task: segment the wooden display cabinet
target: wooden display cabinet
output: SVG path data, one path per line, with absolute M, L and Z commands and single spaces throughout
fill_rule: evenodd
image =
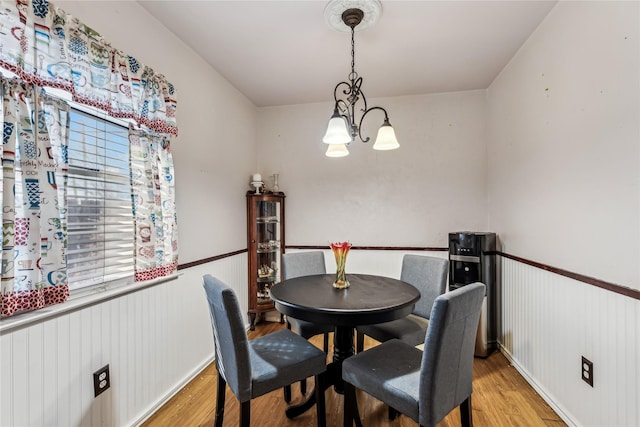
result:
M 285 242 L 284 204 L 285 200 L 285 193 L 260 193 L 248 192 L 246 196 L 247 200 L 247 227 L 248 249 L 248 313 L 251 331 L 255 329 L 255 324 L 263 318 L 266 312 L 274 310 L 274 304 L 270 297 L 270 288 L 281 280 L 281 257 L 284 252 Z M 282 314 L 279 321 L 283 321 Z

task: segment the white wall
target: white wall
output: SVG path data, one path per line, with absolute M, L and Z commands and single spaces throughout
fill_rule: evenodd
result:
M 401 146 L 398 150 L 383 152 L 372 150 L 372 143 L 355 142 L 349 147 L 351 154 L 343 158 L 327 158 L 324 154 L 326 147 L 321 140 L 333 108 L 331 103 L 262 108 L 258 110 L 257 140 L 259 169 L 264 176 L 280 171 L 280 189 L 286 193 L 287 245 L 321 245 L 333 241 L 349 240 L 355 245 L 447 247 L 447 232 L 461 230 L 485 231 L 487 224 L 486 189 L 485 90 L 453 93 L 368 100 L 369 106 L 380 105 L 386 108 Z M 377 110 L 365 118 L 368 134 L 374 139 L 383 117 Z M 331 87 L 326 96 L 331 97 Z
M 504 252 L 640 290 L 640 63 L 640 4 L 636 2 L 559 2 L 488 89 L 488 149 L 489 227 L 500 235 Z M 640 421 L 637 403 L 640 399 L 640 301 L 503 258 L 502 263 L 502 346 L 522 373 L 570 424 L 589 426 L 638 426 Z M 594 385 L 593 389 L 580 379 L 581 355 L 594 362 Z
M 488 172 L 490 227 L 500 235 L 505 252 L 640 290 L 640 129 L 639 4 L 635 2 L 561 2 L 552 11 L 488 89 L 489 151 Z
M 255 140 L 255 107 L 201 58 L 150 15 L 135 1 L 57 1 L 57 6 L 72 14 L 97 31 L 116 48 L 132 55 L 162 74 L 176 87 L 178 104 L 177 113 L 179 135 L 172 147 L 176 172 L 176 196 L 180 246 L 179 251 L 180 263 L 198 260 L 222 253 L 238 250 L 246 247 L 246 219 L 238 213 L 245 211 L 245 193 L 248 189 L 249 178 L 256 165 Z

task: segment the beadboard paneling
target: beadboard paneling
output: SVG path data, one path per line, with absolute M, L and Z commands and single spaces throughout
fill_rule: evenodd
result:
M 640 426 L 640 417 L 637 403 L 640 399 L 640 371 L 637 364 L 640 359 L 640 301 L 509 259 L 502 258 L 502 344 L 504 352 L 512 359 L 513 363 L 570 425 L 591 426 Z M 594 388 L 581 381 L 581 355 L 594 363 Z
M 3 333 L 0 339 L 0 426 L 37 426 L 48 425 L 71 426 L 108 426 L 133 425 L 140 422 L 212 360 L 213 342 L 208 309 L 201 283 L 201 276 L 208 273 L 218 276 L 236 289 L 241 303 L 246 304 L 246 253 L 185 270 L 179 278 L 37 323 Z M 92 373 L 106 364 L 110 366 L 111 389 L 94 398 Z
M 347 275 L 356 273 L 378 275 L 395 278 L 400 278 L 402 259 L 405 254 L 413 254 L 448 259 L 448 251 L 414 251 L 392 250 L 366 250 L 350 249 L 347 259 L 346 268 Z M 335 259 L 331 249 L 328 248 L 323 250 L 325 257 L 326 270 L 328 273 L 335 272 L 336 266 Z M 286 253 L 301 252 L 310 250 L 291 249 L 287 249 Z
M 246 253 L 185 269 L 177 279 L 0 335 L 0 426 L 58 425 L 62 426 L 135 425 L 148 416 L 210 361 L 213 355 L 213 344 L 208 311 L 201 284 L 202 274 L 213 274 L 230 284 L 237 291 L 242 310 L 246 312 L 247 289 Z M 638 300 L 614 293 L 513 260 L 498 257 L 502 286 L 502 346 L 505 353 L 525 377 L 570 425 L 599 426 L 639 426 L 640 374 L 637 363 L 640 358 L 640 313 Z M 354 250 L 349 253 L 347 272 L 399 277 L 403 251 Z M 93 398 L 92 372 L 109 363 L 111 372 L 111 389 Z M 582 355 L 594 362 L 594 389 L 580 380 L 580 359 Z M 327 272 L 335 271 L 335 265 L 331 251 L 325 250 Z M 413 252 L 429 256 L 448 257 L 446 252 Z

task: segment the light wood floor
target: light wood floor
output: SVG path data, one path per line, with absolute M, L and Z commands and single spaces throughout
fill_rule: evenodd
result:
M 486 359 L 475 358 L 472 403 L 472 414 L 475 427 L 550 426 L 557 427 L 566 425 L 499 352 L 495 352 Z M 214 421 L 216 385 L 216 368 L 211 364 L 144 423 L 142 427 L 179 426 L 212 426 Z M 252 426 L 290 426 L 311 427 L 316 426 L 315 408 L 293 420 L 286 418 L 284 411 L 286 407 L 281 389 L 252 400 L 251 407 Z M 418 425 L 406 416 L 401 416 L 392 421 L 387 420 L 387 406 L 358 390 L 358 404 L 364 427 L 377 426 L 412 427 Z M 326 393 L 327 426 L 342 426 L 342 413 L 343 397 L 329 388 Z M 234 395 L 227 388 L 224 426 L 238 426 L 239 406 Z M 255 331 L 249 331 L 249 340 L 283 327 L 280 323 L 267 322 L 258 324 Z M 437 426 L 442 427 L 460 426 L 459 410 L 455 409 Z M 302 400 L 298 386 L 294 384 L 292 392 L 294 402 Z M 321 335 L 310 340 L 322 349 Z M 367 337 L 365 341 L 365 349 L 377 343 Z M 308 393 L 313 390 L 313 378 L 308 379 Z

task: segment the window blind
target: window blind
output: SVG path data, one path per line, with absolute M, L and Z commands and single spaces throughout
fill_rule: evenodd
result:
M 134 229 L 131 196 L 130 179 L 128 128 L 72 108 L 70 112 L 68 194 L 68 245 L 67 258 L 69 285 L 70 290 L 134 276 Z

